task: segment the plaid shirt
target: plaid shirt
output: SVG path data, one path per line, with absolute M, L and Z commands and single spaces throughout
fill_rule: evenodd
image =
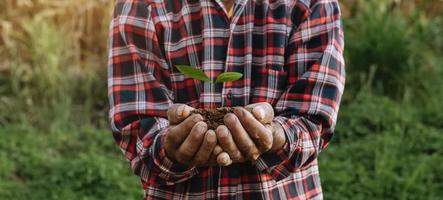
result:
M 322 199 L 322 194 L 317 161 L 318 154 L 329 142 L 335 126 L 339 104 L 344 89 L 345 75 L 343 52 L 343 38 L 338 0 L 235 0 L 234 17 L 229 20 L 221 0 L 118 0 L 111 26 L 108 82 L 111 124 L 114 138 L 131 164 L 132 169 L 142 180 L 146 199 Z M 274 107 L 276 115 L 275 121 L 284 127 L 288 145 L 276 153 L 265 153 L 255 162 L 240 163 L 225 167 L 205 167 L 188 169 L 167 159 L 161 141 L 169 125 L 166 116 L 168 108 L 174 103 L 182 103 L 201 108 L 212 108 L 224 106 L 242 106 L 259 102 L 270 102 Z M 233 71 L 244 74 L 244 78 L 238 81 L 215 85 L 185 77 L 174 66 L 180 64 L 195 66 L 202 69 L 212 79 L 222 72 Z

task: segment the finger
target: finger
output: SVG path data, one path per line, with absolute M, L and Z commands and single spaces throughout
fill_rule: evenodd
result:
M 237 147 L 231 134 L 229 130 L 226 126 L 222 125 L 218 127 L 217 126 L 216 132 L 217 138 L 220 144 L 224 151 L 228 153 L 233 162 L 235 162 L 241 160 L 243 156 Z
M 264 124 L 268 124 L 272 122 L 274 118 L 274 110 L 271 104 L 270 104 L 266 102 L 259 102 L 261 103 L 256 103 L 245 106 L 245 109 L 253 114 L 254 117 L 260 122 Z
M 223 152 L 223 149 L 217 144 L 214 149 L 213 151 L 213 155 L 216 157 L 217 156 L 222 152 Z
M 286 136 L 283 127 L 278 123 L 273 123 L 270 125 L 268 125 L 268 128 L 272 130 L 273 138 L 273 144 L 271 149 L 270 150 L 271 152 L 275 152 L 282 149 L 284 145 L 286 142 Z
M 179 146 L 178 145 L 182 143 L 189 134 L 190 133 L 192 128 L 199 122 L 203 120 L 202 116 L 198 114 L 194 115 L 191 115 L 191 117 L 186 118 L 183 122 L 175 126 L 170 127 L 169 130 L 168 134 L 166 136 L 166 140 L 170 141 L 175 145 Z
M 180 162 L 185 164 L 189 164 L 193 159 L 192 159 L 202 143 L 204 137 L 206 132 L 208 129 L 207 124 L 203 122 L 198 122 L 192 129 L 188 136 L 178 149 L 176 153 L 176 160 Z
M 232 161 L 229 156 L 228 153 L 224 152 L 220 153 L 217 157 L 217 163 L 222 166 L 228 166 L 233 163 L 232 162 Z
M 212 152 L 208 162 L 208 165 L 206 166 L 214 166 L 218 165 L 217 161 L 217 157 L 222 151 L 223 153 L 223 151 L 219 145 L 216 145 Z M 214 152 L 219 152 L 217 153 Z
M 251 104 L 245 107 L 248 111 L 250 111 L 253 115 L 260 123 L 264 124 L 268 124 L 272 122 L 274 118 L 274 110 L 270 103 L 264 102 L 259 103 Z
M 217 165 L 217 156 L 219 155 L 215 155 L 212 153 L 210 158 L 209 159 L 209 163 L 208 161 L 209 165 Z M 214 149 L 215 151 L 215 148 Z
M 167 114 L 170 124 L 178 124 L 182 122 L 184 120 L 190 115 L 192 110 L 194 110 L 195 109 L 185 104 L 174 104 L 168 109 Z
M 205 135 L 205 137 L 199 149 L 194 158 L 194 161 L 195 165 L 200 166 L 205 165 L 203 164 L 208 164 L 209 158 L 211 157 L 213 149 L 215 148 L 217 140 L 215 132 L 212 130 L 208 130 Z
M 236 115 L 240 121 L 242 125 L 250 136 L 256 143 L 260 148 L 261 152 L 264 152 L 268 150 L 272 147 L 273 138 L 272 137 L 272 131 L 268 129 L 261 123 L 254 118 L 252 114 L 243 108 L 238 107 L 234 109 L 235 116 Z
M 217 158 L 219 154 L 223 152 L 223 149 L 217 144 L 214 149 L 211 156 L 210 161 L 210 163 L 215 163 L 217 166 L 218 162 L 217 164 Z
M 238 119 L 234 114 L 230 113 L 226 115 L 225 116 L 224 121 L 226 125 L 232 134 L 231 134 L 236 145 L 243 155 L 249 160 L 255 160 L 259 157 L 260 153 L 260 152 L 255 144 L 251 138 L 243 127 Z
M 163 142 L 165 151 L 167 157 L 174 161 L 176 161 L 175 153 L 176 151 L 176 146 L 170 141 L 166 140 Z

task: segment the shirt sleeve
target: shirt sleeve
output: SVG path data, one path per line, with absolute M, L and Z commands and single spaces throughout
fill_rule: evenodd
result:
M 277 180 L 284 179 L 293 172 L 308 165 L 317 158 L 320 151 L 328 145 L 336 124 L 337 115 L 345 81 L 345 72 L 343 54 L 344 45 L 340 10 L 337 0 L 312 0 L 309 5 L 302 5 L 302 1 L 296 5 L 292 14 L 293 20 L 301 22 L 291 35 L 286 51 L 286 68 L 289 74 L 287 88 L 275 105 L 276 117 L 275 122 L 281 124 L 285 132 L 288 144 L 278 152 L 265 154 L 260 157 L 256 164 L 259 170 L 266 170 Z
M 172 104 L 169 77 L 169 68 L 159 47 L 158 40 L 151 14 L 150 6 L 141 0 L 118 0 L 116 6 L 110 29 L 110 39 L 108 73 L 108 88 L 110 107 L 110 118 L 114 139 L 130 163 L 135 174 L 139 175 L 144 182 L 151 183 L 170 185 L 187 180 L 197 173 L 196 168 L 189 169 L 168 159 L 162 146 L 162 141 L 169 125 L 166 114 L 168 109 Z

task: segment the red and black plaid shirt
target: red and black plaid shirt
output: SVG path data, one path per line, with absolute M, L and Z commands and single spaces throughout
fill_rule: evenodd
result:
M 344 89 L 345 75 L 343 55 L 343 38 L 338 0 L 235 0 L 234 15 L 229 21 L 221 0 L 118 0 L 111 26 L 108 82 L 111 122 L 114 138 L 131 164 L 133 171 L 141 178 L 147 199 L 321 199 L 322 195 L 317 160 L 318 153 L 329 143 L 335 126 L 339 104 Z M 167 109 L 174 103 L 183 103 L 194 107 L 211 108 L 226 106 L 242 106 L 259 102 L 268 102 L 273 105 L 277 116 L 274 121 L 284 126 L 288 146 L 276 153 L 268 153 L 261 156 L 257 162 L 236 164 L 226 167 L 207 167 L 187 169 L 167 158 L 160 142 L 168 126 L 166 115 Z M 181 64 L 195 66 L 204 70 L 209 77 L 214 78 L 222 72 L 233 71 L 244 74 L 244 78 L 238 81 L 215 85 L 187 78 L 173 66 Z

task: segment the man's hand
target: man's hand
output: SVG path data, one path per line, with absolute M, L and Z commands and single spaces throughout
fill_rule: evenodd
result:
M 286 141 L 283 129 L 278 123 L 272 123 L 274 116 L 273 107 L 267 103 L 258 103 L 256 104 L 252 104 L 243 108 L 234 108 L 234 114 L 226 114 L 224 121 L 227 126 L 219 126 L 216 131 L 217 137 L 220 144 L 224 151 L 226 151 L 230 158 L 234 162 L 243 162 L 246 160 L 250 161 L 255 160 L 263 153 L 269 151 L 276 151 L 282 148 Z M 223 165 L 219 162 L 220 165 Z
M 203 117 L 200 115 L 190 115 L 193 108 L 183 104 L 173 104 L 167 112 L 170 124 L 163 143 L 167 156 L 173 160 L 190 167 L 193 166 L 202 166 L 207 165 L 217 142 L 216 136 L 214 130 L 208 130 L 207 124 L 203 122 Z

